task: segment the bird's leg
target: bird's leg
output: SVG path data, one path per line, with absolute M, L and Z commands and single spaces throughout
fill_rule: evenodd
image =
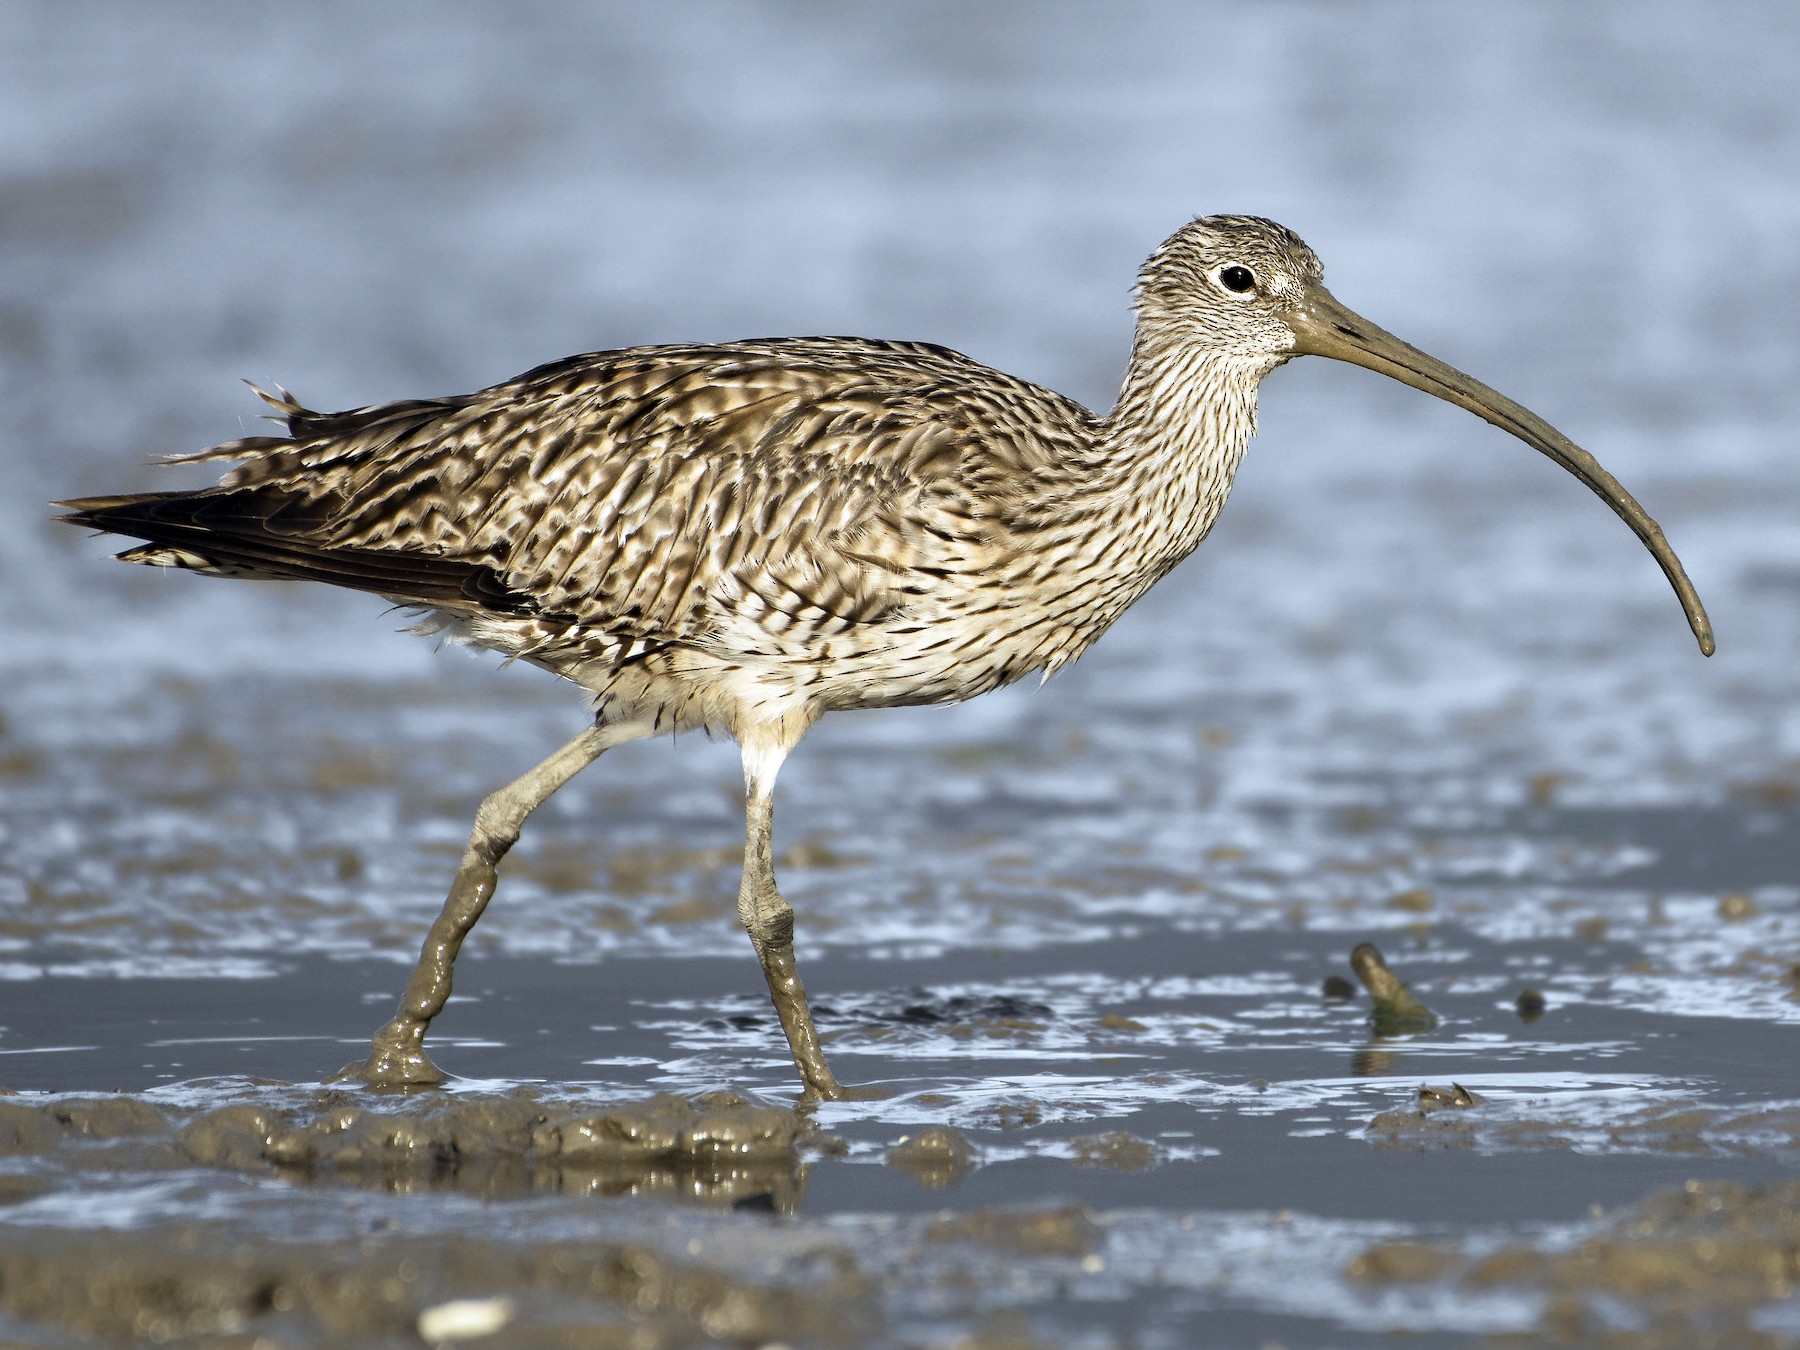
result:
M 446 1076 L 427 1057 L 422 1045 L 429 1023 L 441 1012 L 451 994 L 453 965 L 463 942 L 483 913 L 497 885 L 496 865 L 518 839 L 523 823 L 532 811 L 610 747 L 648 733 L 646 726 L 597 722 L 518 779 L 490 794 L 478 809 L 468 846 L 441 912 L 431 926 L 394 1018 L 374 1034 L 370 1058 L 347 1065 L 333 1080 L 354 1080 L 380 1086 L 440 1084 Z
M 793 954 L 794 911 L 777 889 L 772 856 L 772 795 L 774 780 L 787 749 L 746 748 L 743 755 L 747 787 L 745 856 L 738 911 L 760 960 L 770 993 L 809 1098 L 838 1099 L 846 1095 L 825 1061 Z

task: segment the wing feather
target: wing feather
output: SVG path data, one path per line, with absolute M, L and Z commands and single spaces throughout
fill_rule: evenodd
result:
M 263 396 L 286 421 L 288 437 L 248 437 L 184 458 L 184 462 L 238 460 L 215 489 L 71 503 L 72 519 L 255 573 L 322 580 L 458 612 L 538 616 L 658 642 L 701 642 L 745 607 L 823 628 L 875 621 L 907 602 L 906 572 L 954 526 L 964 544 L 984 527 L 978 513 L 956 512 L 971 483 L 1014 480 L 1028 493 L 1032 456 L 1053 452 L 1059 431 L 1073 442 L 1093 420 L 1079 405 L 935 346 L 832 338 L 635 349 L 570 357 L 475 394 L 318 414 L 285 393 Z

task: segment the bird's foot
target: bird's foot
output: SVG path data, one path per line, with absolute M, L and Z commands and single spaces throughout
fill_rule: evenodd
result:
M 371 1087 L 392 1088 L 438 1086 L 449 1077 L 433 1063 L 422 1048 L 426 1024 L 398 1017 L 375 1034 L 368 1059 L 350 1062 L 329 1078 L 328 1082 L 359 1082 Z

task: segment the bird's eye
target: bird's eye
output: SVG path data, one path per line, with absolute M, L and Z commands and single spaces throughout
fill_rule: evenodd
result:
M 1228 290 L 1241 293 L 1250 290 L 1255 284 L 1255 275 L 1247 268 L 1240 265 L 1232 265 L 1222 269 L 1218 275 L 1219 282 Z

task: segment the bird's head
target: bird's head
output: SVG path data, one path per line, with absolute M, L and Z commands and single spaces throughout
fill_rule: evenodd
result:
M 1272 221 L 1252 216 L 1218 215 L 1192 220 L 1164 242 L 1143 265 L 1135 294 L 1141 332 L 1157 347 L 1234 364 L 1254 382 L 1296 355 L 1323 356 L 1368 368 L 1474 413 L 1553 459 L 1595 491 L 1628 523 L 1656 559 L 1675 590 L 1703 652 L 1711 655 L 1714 643 L 1704 608 L 1659 526 L 1595 459 L 1535 414 L 1478 381 L 1395 337 L 1342 305 L 1323 285 L 1323 267 L 1316 255 L 1294 232 Z
M 1218 215 L 1197 219 L 1182 227 L 1153 253 L 1140 272 L 1135 297 L 1141 325 L 1159 340 L 1248 366 L 1258 378 L 1297 354 L 1295 333 L 1286 313 L 1322 284 L 1323 267 L 1317 257 L 1293 231 L 1264 218 L 1234 215 Z

